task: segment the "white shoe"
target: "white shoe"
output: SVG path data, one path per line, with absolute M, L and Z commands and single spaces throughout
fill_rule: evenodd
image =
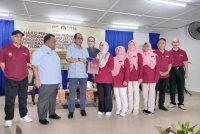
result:
M 19 119 L 21 120 L 21 121 L 29 123 L 30 122 L 32 122 L 32 119 L 27 115 Z
M 5 127 L 11 127 L 12 125 L 12 120 L 5 120 Z
M 111 116 L 112 113 L 110 112 L 106 112 L 106 116 Z
M 103 115 L 105 113 L 101 112 L 98 112 L 98 115 Z
M 138 115 L 139 111 L 140 110 L 134 110 L 133 113 L 133 115 Z
M 120 115 L 121 110 L 116 110 L 116 115 Z
M 125 117 L 126 115 L 126 113 L 125 112 L 121 112 L 120 115 L 120 116 Z
M 168 107 L 169 108 L 173 108 L 177 106 L 173 104 L 169 104 Z
M 179 108 L 183 110 L 187 110 L 186 109 L 184 105 L 179 105 Z
M 128 110 L 128 114 L 131 114 L 133 111 L 134 110 Z

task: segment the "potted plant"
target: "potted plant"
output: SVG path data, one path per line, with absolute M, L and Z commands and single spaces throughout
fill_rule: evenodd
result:
M 167 128 L 157 127 L 157 128 L 160 132 L 162 134 L 200 134 L 200 128 L 195 128 L 198 126 L 196 125 L 195 125 L 191 127 L 190 128 L 190 123 L 188 122 L 186 122 L 182 124 L 180 122 L 177 126 L 173 124 L 174 125 L 170 125 L 172 126 Z

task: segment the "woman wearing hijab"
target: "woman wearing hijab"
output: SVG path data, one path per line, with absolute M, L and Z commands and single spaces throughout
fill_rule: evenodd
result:
M 129 108 L 128 112 L 129 114 L 133 112 L 134 115 L 137 115 L 139 112 L 139 104 L 140 100 L 139 89 L 140 91 L 139 86 L 142 81 L 142 77 L 143 61 L 142 55 L 138 52 L 137 44 L 134 40 L 130 40 L 128 44 L 127 59 L 128 57 L 130 64 L 130 75 L 128 85 L 128 100 L 129 104 L 128 108 Z
M 115 58 L 114 56 L 114 68 L 112 72 L 113 78 L 114 92 L 116 100 L 117 107 L 116 114 L 121 116 L 125 116 L 128 110 L 128 105 L 127 92 L 127 88 L 129 79 L 130 69 L 130 64 L 128 59 L 127 58 L 125 48 L 123 46 L 119 46 L 115 48 L 116 56 Z
M 114 65 L 114 60 L 112 56 L 108 51 L 109 50 L 109 46 L 107 42 L 101 42 L 99 46 L 100 51 L 97 55 L 97 59 L 98 58 L 100 63 L 99 66 L 99 71 L 98 75 L 95 76 L 95 83 L 97 83 L 98 94 L 99 94 L 98 115 L 103 115 L 105 112 L 106 116 L 110 116 L 111 115 L 112 107 L 112 95 L 111 95 L 113 88 L 112 83 L 113 81 L 112 72 Z
M 142 54 L 143 60 L 143 81 L 142 86 L 143 92 L 144 104 L 144 108 L 143 112 L 149 115 L 154 113 L 155 103 L 155 94 L 156 92 L 155 87 L 157 82 L 158 82 L 160 74 L 160 67 L 158 58 L 156 54 L 152 51 L 151 44 L 149 43 L 145 43 L 143 46 L 143 50 Z

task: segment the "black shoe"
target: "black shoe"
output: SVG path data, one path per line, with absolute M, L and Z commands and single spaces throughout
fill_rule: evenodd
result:
M 39 120 L 40 123 L 44 125 L 50 124 L 49 123 L 49 121 L 45 119 L 43 120 Z
M 80 116 L 87 116 L 87 114 L 85 110 L 81 110 L 80 114 L 82 115 Z
M 146 115 L 152 115 L 154 113 L 147 110 L 146 113 Z
M 165 106 L 161 106 L 160 108 L 159 106 L 159 109 L 164 111 L 168 111 L 168 110 Z
M 69 112 L 68 117 L 68 119 L 72 119 L 73 117 L 73 112 Z
M 52 114 L 54 115 L 50 115 L 49 118 L 57 120 L 62 118 L 56 114 Z
M 149 111 L 144 109 L 143 112 L 143 113 L 147 113 Z

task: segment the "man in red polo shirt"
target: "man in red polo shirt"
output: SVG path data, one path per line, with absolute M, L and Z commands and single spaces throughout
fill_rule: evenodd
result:
M 154 52 L 158 55 L 160 63 L 160 77 L 159 81 L 156 86 L 156 90 L 159 91 L 159 101 L 158 105 L 159 109 L 163 110 L 164 111 L 168 111 L 168 109 L 164 106 L 165 98 L 165 94 L 168 83 L 169 73 L 171 69 L 172 65 L 172 56 L 171 56 L 169 51 L 165 50 L 166 44 L 166 39 L 162 38 L 160 38 L 157 45 L 158 45 L 158 49 Z
M 11 37 L 13 42 L 13 43 L 9 45 L 7 45 L 1 50 L 0 55 L 0 62 L 1 68 L 4 73 L 5 77 L 5 82 L 4 86 L 5 92 L 5 126 L 8 127 L 12 126 L 12 121 L 14 117 L 14 109 L 15 103 L 16 93 L 18 94 L 19 102 L 19 106 L 20 120 L 26 122 L 31 122 L 32 120 L 27 114 L 28 110 L 27 109 L 27 100 L 28 80 L 28 69 L 27 65 L 30 61 L 30 57 L 29 50 L 25 47 L 22 44 L 24 34 L 20 31 L 18 30 L 14 30 Z
M 176 93 L 176 87 L 178 91 L 178 99 L 179 103 L 178 104 L 179 108 L 185 110 L 184 103 L 184 96 L 185 84 L 185 80 L 188 76 L 188 59 L 187 55 L 185 51 L 179 48 L 180 42 L 178 41 L 180 40 L 176 38 L 172 41 L 172 45 L 173 47 L 171 51 L 170 51 L 173 58 L 173 62 L 171 71 L 170 72 L 170 96 L 171 102 L 169 106 L 167 107 L 172 108 L 174 108 L 176 105 L 175 99 Z

